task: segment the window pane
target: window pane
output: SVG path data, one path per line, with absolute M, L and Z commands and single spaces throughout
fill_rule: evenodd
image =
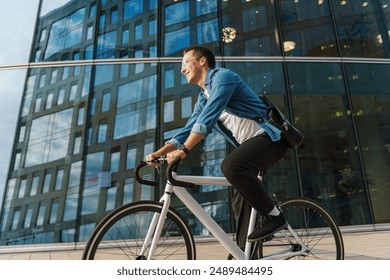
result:
M 32 123 L 30 136 L 28 142 L 28 147 L 26 159 L 26 166 L 31 166 L 56 160 L 65 157 L 67 153 L 70 136 L 73 109 L 69 109 L 48 115 L 35 119 Z
M 383 19 L 379 2 L 375 0 L 365 0 L 367 1 L 357 3 L 353 1 L 346 1 L 341 5 L 335 5 L 335 17 L 341 46 L 342 55 L 349 57 L 388 57 L 389 48 L 388 39 L 389 35 L 383 23 Z M 383 45 L 383 41 L 388 43 Z
M 327 56 L 338 56 L 337 44 L 331 19 L 329 0 L 323 0 L 320 5 L 317 1 L 306 0 L 302 0 L 298 2 L 292 1 L 281 1 L 281 8 L 282 30 L 284 42 L 283 43 L 283 49 L 286 55 L 291 56 L 316 56 L 320 57 Z
M 389 203 L 390 195 L 388 182 L 390 182 L 390 174 L 389 170 L 390 162 L 390 102 L 389 98 L 390 78 L 390 68 L 388 64 L 347 64 L 346 67 L 352 98 L 353 105 L 360 144 L 361 145 L 368 187 L 374 213 L 375 223 L 382 223 L 390 221 L 390 207 Z M 355 188 L 349 190 L 351 202 L 364 193 L 364 188 L 357 183 Z M 357 177 L 350 181 L 354 183 Z M 359 206 L 360 210 L 364 206 Z
M 294 120 L 305 136 L 304 144 L 300 148 L 300 164 L 305 196 L 309 196 L 323 203 L 334 214 L 340 225 L 351 224 L 364 224 L 369 220 L 370 214 L 368 210 L 368 204 L 363 202 L 368 200 L 364 192 L 360 192 L 364 187 L 363 173 L 354 133 L 351 115 L 351 107 L 345 93 L 343 77 L 340 64 L 334 63 L 288 63 L 288 70 L 291 81 L 291 93 L 293 98 Z M 350 196 L 349 191 L 351 183 L 358 192 L 356 196 Z

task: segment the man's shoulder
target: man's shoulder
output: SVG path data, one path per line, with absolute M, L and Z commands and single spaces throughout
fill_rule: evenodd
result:
M 215 68 L 210 70 L 209 75 L 211 79 L 217 77 L 223 79 L 229 77 L 227 78 L 231 78 L 234 76 L 238 77 L 238 75 L 236 73 L 229 69 L 221 67 L 217 67 Z

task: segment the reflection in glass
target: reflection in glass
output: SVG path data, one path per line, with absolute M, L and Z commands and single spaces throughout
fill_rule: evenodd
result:
M 145 111 L 145 102 L 155 107 L 155 93 L 156 91 L 155 76 L 151 76 L 124 84 L 118 87 L 117 107 L 114 130 L 114 139 L 116 139 L 136 134 L 146 129 L 146 116 L 143 112 Z
M 48 43 L 45 54 L 44 59 L 50 58 L 53 54 L 57 53 L 81 43 L 82 39 L 83 24 L 86 8 L 82 8 L 69 15 L 53 23 L 51 27 L 49 36 Z
M 342 52 L 342 56 L 355 57 L 378 57 L 380 58 L 389 56 L 389 35 L 383 23 L 383 15 L 378 1 L 374 0 L 368 0 L 363 2 L 367 5 L 365 5 L 351 1 L 346 1 L 345 5 L 335 5 L 335 17 L 340 43 L 340 47 Z
M 31 166 L 44 163 L 65 157 L 67 153 L 70 135 L 70 131 L 72 120 L 73 109 L 69 109 L 43 116 L 32 121 L 30 136 L 28 140 L 28 147 L 25 166 Z
M 184 1 L 182 2 L 173 4 L 166 7 L 165 12 L 165 26 L 167 26 L 178 23 L 186 21 L 190 20 L 189 19 L 189 1 Z
M 223 46 L 223 54 L 229 56 L 278 56 L 282 54 L 279 48 L 280 41 L 277 34 L 275 33 L 277 24 L 276 17 L 275 6 L 274 1 L 221 1 L 222 11 L 222 26 L 220 29 L 231 30 L 235 29 L 235 37 L 228 40 L 225 39 L 225 43 Z
M 352 97 L 352 101 L 355 112 L 355 119 L 365 167 L 367 185 L 370 195 L 376 223 L 384 223 L 390 221 L 390 187 L 389 189 L 390 176 L 390 102 L 388 97 L 390 85 L 390 67 L 386 64 L 347 64 L 346 67 Z M 358 196 L 360 192 L 364 191 L 364 188 L 351 189 L 351 196 Z
M 349 190 L 352 183 L 355 189 L 364 189 L 364 183 L 361 165 L 351 117 L 351 107 L 346 96 L 341 65 L 336 63 L 288 63 L 288 70 L 291 83 L 290 87 L 293 100 L 294 120 L 305 136 L 304 144 L 299 148 L 303 195 L 314 198 L 322 203 L 334 214 L 340 225 L 349 224 L 363 224 L 369 221 L 369 211 L 365 202 L 367 198 L 364 192 L 360 192 L 355 196 L 349 196 Z M 360 209 L 356 209 L 357 205 L 366 205 Z
M 204 44 L 212 42 L 218 41 L 219 37 L 218 24 L 218 20 L 216 19 L 212 19 L 212 20 L 204 22 L 198 23 L 197 26 L 197 32 L 198 36 L 197 40 L 198 44 Z
M 145 0 L 125 0 L 124 5 L 124 20 L 127 20 L 133 17 L 138 14 L 141 14 L 143 11 L 143 1 Z
M 172 32 L 166 32 L 165 34 L 165 38 L 164 53 L 166 56 L 171 55 L 175 53 L 180 50 L 181 50 L 190 45 L 190 32 L 189 34 L 190 29 L 189 27 L 185 27 L 180 29 L 179 29 Z
M 338 56 L 336 39 L 335 37 L 333 24 L 330 16 L 331 14 L 329 3 L 329 0 L 323 0 L 320 5 L 317 1 L 303 0 L 297 2 L 286 0 L 288 1 L 281 1 L 281 12 L 282 32 L 284 43 L 284 53 L 288 56 L 315 56 L 319 57 L 328 56 Z
M 97 50 L 97 58 L 100 59 L 111 58 L 115 57 L 116 46 L 117 36 L 117 31 L 113 31 L 99 35 L 98 39 Z

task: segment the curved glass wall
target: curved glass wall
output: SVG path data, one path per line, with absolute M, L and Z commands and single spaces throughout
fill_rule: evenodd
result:
M 189 45 L 204 44 L 216 52 L 218 65 L 229 68 L 240 74 L 256 92 L 266 94 L 285 111 L 306 136 L 303 145 L 296 151 L 290 150 L 284 159 L 267 172 L 266 182 L 269 193 L 276 193 L 279 199 L 292 196 L 308 196 L 324 204 L 342 226 L 390 223 L 389 152 L 389 89 L 389 1 L 363 1 L 358 5 L 348 1 L 293 1 L 210 1 L 104 0 L 58 1 L 42 0 L 25 83 L 1 217 L 1 244 L 13 244 L 85 241 L 98 221 L 117 206 L 141 199 L 158 199 L 162 189 L 139 185 L 134 181 L 133 172 L 136 164 L 148 154 L 160 146 L 185 124 L 197 99 L 198 87 L 187 84 L 180 72 L 182 51 Z M 192 174 L 221 175 L 219 164 L 231 148 L 219 134 L 211 133 L 184 162 L 181 171 Z M 205 186 L 191 190 L 194 196 L 227 231 L 235 232 L 230 207 L 230 188 L 218 186 Z M 177 200 L 174 205 L 185 216 L 196 235 L 209 234 Z M 153 169 L 142 174 L 150 179 L 159 178 Z

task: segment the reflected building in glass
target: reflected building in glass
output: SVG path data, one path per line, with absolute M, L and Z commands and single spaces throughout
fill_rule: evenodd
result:
M 329 209 L 342 226 L 376 227 L 390 224 L 390 56 L 390 0 L 347 1 L 325 0 L 236 1 L 230 0 L 162 0 L 41 0 L 19 116 L 0 220 L 0 244 L 20 244 L 86 241 L 93 228 L 109 211 L 123 204 L 143 199 L 159 199 L 162 189 L 135 183 L 133 172 L 137 163 L 175 134 L 186 122 L 197 99 L 198 87 L 187 84 L 180 72 L 182 51 L 189 45 L 202 44 L 215 51 L 219 66 L 230 68 L 240 74 L 256 92 L 266 94 L 285 111 L 306 137 L 298 151 L 290 150 L 284 159 L 266 173 L 266 187 L 280 199 L 292 196 L 307 196 L 319 201 Z M 221 175 L 219 164 L 231 148 L 217 132 L 210 134 L 184 162 L 181 170 L 190 174 Z M 234 232 L 234 221 L 230 208 L 231 187 L 205 186 L 191 190 L 196 198 L 227 231 Z M 196 235 L 208 234 L 178 201 L 174 204 L 188 220 Z M 143 174 L 146 178 L 158 180 L 159 175 L 153 168 Z

